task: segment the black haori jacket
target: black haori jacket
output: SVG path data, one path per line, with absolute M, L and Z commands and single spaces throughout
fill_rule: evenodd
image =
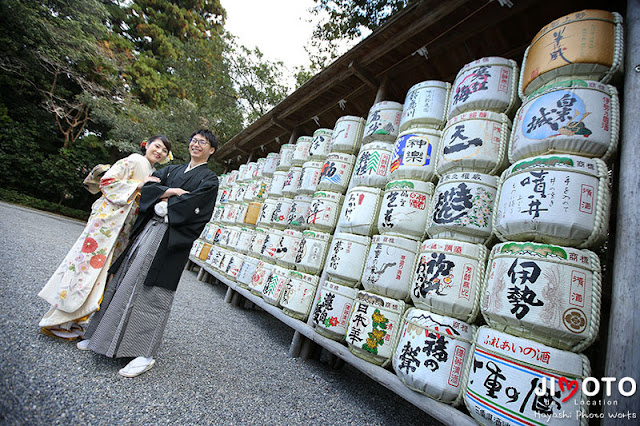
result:
M 173 196 L 169 198 L 168 205 L 169 226 L 161 242 L 144 282 L 145 285 L 161 287 L 175 291 L 187 260 L 193 241 L 197 239 L 212 215 L 218 191 L 218 177 L 213 171 L 209 170 L 206 164 L 184 173 L 187 165 L 170 165 L 152 174 L 160 179 L 161 183 L 146 183 L 141 191 L 139 215 L 132 230 L 128 247 L 111 266 L 109 273 L 115 273 L 127 255 L 134 241 L 147 223 L 154 215 L 154 207 L 160 200 L 160 196 L 169 188 L 178 187 L 190 192 L 181 196 Z

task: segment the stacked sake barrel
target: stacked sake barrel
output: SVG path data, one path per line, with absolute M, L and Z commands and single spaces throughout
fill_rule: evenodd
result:
M 605 84 L 621 65 L 622 32 L 620 16 L 606 12 L 588 10 L 569 15 L 551 23 L 535 36 L 525 55 L 519 85 L 522 104 L 516 113 L 508 148 L 509 166 L 499 177 L 492 225 L 494 233 L 501 241 L 491 249 L 481 291 L 481 313 L 487 325 L 478 330 L 466 372 L 464 400 L 472 416 L 481 424 L 521 424 L 543 420 L 552 424 L 586 424 L 588 397 L 582 393 L 582 380 L 591 374 L 589 360 L 581 352 L 597 338 L 600 323 L 601 280 L 600 261 L 592 250 L 606 240 L 610 199 L 609 174 L 605 161 L 615 152 L 618 138 L 619 110 L 616 87 Z M 566 389 L 571 382 L 576 391 Z
M 590 250 L 606 239 L 609 206 L 608 171 L 605 163 L 617 149 L 619 109 L 616 89 L 604 83 L 620 68 L 621 26 L 619 15 L 585 10 L 552 23 L 537 35 L 527 52 L 521 75 L 515 62 L 499 57 L 482 58 L 463 66 L 452 84 L 436 81 L 419 82 L 410 89 L 403 104 L 386 101 L 373 105 L 366 120 L 351 116 L 340 117 L 333 129 L 318 129 L 262 159 L 221 176 L 219 199 L 212 219 L 191 253 L 293 317 L 305 320 L 315 305 L 309 321 L 320 335 L 346 343 L 353 354 L 373 364 L 390 367 L 407 387 L 446 403 L 459 404 L 463 399 L 471 415 L 483 425 L 546 420 L 580 422 L 576 409 L 585 414 L 581 382 L 589 373 L 589 361 L 579 353 L 598 336 L 601 283 L 599 258 Z M 558 385 L 563 378 L 579 382 L 573 397 Z M 573 42 L 588 33 L 590 54 Z M 248 219 L 252 203 L 260 209 L 256 219 Z M 262 196 L 255 195 L 255 182 L 261 182 Z M 572 62 L 564 66 L 548 65 L 555 60 Z M 587 31 L 572 26 L 590 25 Z

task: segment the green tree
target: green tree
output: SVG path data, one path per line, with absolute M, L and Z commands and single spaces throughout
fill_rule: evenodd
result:
M 309 56 L 311 63 L 310 70 L 315 73 L 323 69 L 341 54 L 340 47 L 348 41 L 354 41 L 360 38 L 367 32 L 373 31 L 385 23 L 391 16 L 417 0 L 314 0 L 316 4 L 310 11 L 312 15 L 320 18 L 313 32 L 313 36 L 305 48 Z

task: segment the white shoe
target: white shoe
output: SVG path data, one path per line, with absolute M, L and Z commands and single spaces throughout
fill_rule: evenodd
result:
M 129 377 L 130 378 L 135 377 L 149 370 L 154 366 L 155 362 L 154 358 L 137 357 L 128 364 L 123 369 L 119 370 L 119 374 L 125 377 Z
M 90 349 L 88 347 L 90 343 L 90 341 L 88 338 L 87 340 L 83 340 L 77 343 L 76 347 L 80 350 L 86 351 Z

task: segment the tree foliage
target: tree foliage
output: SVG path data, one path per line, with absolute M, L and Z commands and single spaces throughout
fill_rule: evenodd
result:
M 85 174 L 97 163 L 111 162 L 137 149 L 141 140 L 158 133 L 166 134 L 172 142 L 176 162 L 188 161 L 187 140 L 194 128 L 206 127 L 214 131 L 223 143 L 286 96 L 288 89 L 282 82 L 282 64 L 266 61 L 258 50 L 251 51 L 241 46 L 224 30 L 225 12 L 217 0 L 0 0 L 0 182 L 0 186 L 52 201 L 76 207 L 88 207 L 92 199 L 80 184 Z
M 340 46 L 348 45 L 352 42 L 360 38 L 367 32 L 375 30 L 385 23 L 391 16 L 417 0 L 314 0 L 316 4 L 310 11 L 314 15 L 321 18 L 314 29 L 312 38 L 306 47 L 311 63 L 311 70 L 317 72 L 325 67 L 342 53 Z

